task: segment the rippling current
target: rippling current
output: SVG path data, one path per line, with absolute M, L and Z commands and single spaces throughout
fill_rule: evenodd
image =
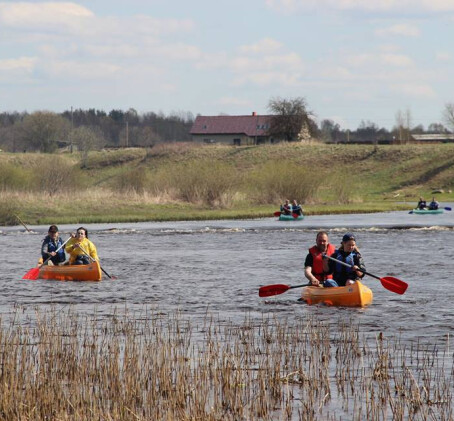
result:
M 274 218 L 239 221 L 208 221 L 124 224 L 120 223 L 88 225 L 89 237 L 96 244 L 103 268 L 118 279 L 92 283 L 21 280 L 22 276 L 37 263 L 41 243 L 48 226 L 30 226 L 31 233 L 20 226 L 0 228 L 0 242 L 3 258 L 0 264 L 0 300 L 2 317 L 7 318 L 15 306 L 25 309 L 72 306 L 76 311 L 85 312 L 96 310 L 97 314 L 108 316 L 118 306 L 136 309 L 152 306 L 166 313 L 179 310 L 190 319 L 202 320 L 209 311 L 221 321 L 241 322 L 246 317 L 259 318 L 270 314 L 290 320 L 314 316 L 326 322 L 356 319 L 364 332 L 385 331 L 404 340 L 424 339 L 430 342 L 441 341 L 453 332 L 454 322 L 453 302 L 454 252 L 454 211 L 439 215 L 411 215 L 406 212 L 385 213 L 352 215 L 310 216 L 301 221 L 278 221 Z M 277 283 L 296 285 L 304 283 L 303 269 L 304 259 L 320 228 L 329 232 L 331 242 L 337 245 L 345 231 L 354 231 L 369 272 L 378 276 L 394 276 L 408 283 L 409 287 L 405 295 L 397 295 L 385 289 L 378 280 L 366 276 L 363 281 L 374 291 L 373 305 L 365 309 L 333 308 L 307 305 L 297 301 L 301 290 L 296 288 L 277 296 L 264 299 L 258 297 L 259 286 Z M 77 227 L 62 225 L 59 229 L 64 240 Z

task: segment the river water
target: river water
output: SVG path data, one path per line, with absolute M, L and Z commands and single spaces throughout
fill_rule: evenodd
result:
M 150 307 L 165 315 L 178 312 L 197 325 L 203 324 L 208 314 L 213 315 L 220 324 L 240 325 L 247 319 L 258 324 L 267 316 L 290 323 L 316 319 L 335 327 L 339 322 L 358 323 L 361 334 L 373 337 L 383 332 L 387 337 L 398 337 L 403 344 L 425 343 L 449 348 L 449 342 L 454 330 L 453 294 L 454 260 L 454 211 L 438 215 L 411 215 L 407 211 L 371 214 L 310 216 L 301 221 L 278 221 L 274 218 L 239 220 L 150 223 L 87 224 L 90 239 L 96 244 L 103 268 L 116 279 L 104 278 L 102 282 L 94 283 L 21 280 L 22 276 L 36 264 L 42 240 L 46 234 L 48 226 L 30 226 L 31 233 L 20 226 L 0 228 L 0 243 L 3 259 L 0 263 L 0 315 L 3 322 L 21 323 L 21 313 L 25 324 L 31 322 L 27 316 L 37 310 L 72 308 L 77 313 L 108 319 L 120 308 L 135 311 Z M 332 243 L 337 245 L 346 231 L 354 232 L 369 272 L 378 276 L 393 276 L 410 284 L 404 295 L 398 295 L 384 288 L 378 279 L 366 276 L 363 281 L 375 293 L 372 305 L 363 309 L 310 306 L 297 301 L 301 291 L 298 287 L 276 297 L 258 298 L 259 286 L 277 283 L 296 285 L 305 283 L 303 267 L 308 248 L 314 244 L 316 233 L 322 229 L 328 231 Z M 60 225 L 60 233 L 65 240 L 77 226 Z M 337 400 L 333 398 L 333 408 L 348 418 L 351 414 L 343 413 Z
M 263 313 L 274 313 L 289 319 L 313 315 L 324 320 L 355 317 L 367 332 L 383 330 L 410 339 L 418 337 L 436 342 L 454 331 L 453 299 L 454 255 L 454 211 L 438 215 L 412 215 L 407 212 L 384 213 L 348 215 L 310 216 L 301 221 L 278 221 L 274 218 L 247 220 L 203 221 L 189 222 L 92 224 L 87 226 L 90 238 L 97 246 L 103 268 L 117 280 L 105 278 L 99 283 L 57 282 L 41 280 L 33 281 L 20 279 L 37 261 L 41 242 L 47 231 L 48 226 L 30 226 L 31 233 L 20 226 L 0 228 L 0 246 L 4 257 L 0 265 L 0 307 L 4 317 L 12 306 L 37 307 L 73 305 L 79 311 L 89 311 L 94 308 L 100 314 L 109 314 L 116 305 L 134 308 L 153 306 L 167 312 L 179 310 L 192 319 L 202 319 L 208 311 L 223 320 L 242 321 L 247 313 L 251 317 L 262 317 Z M 277 283 L 296 285 L 304 283 L 303 266 L 307 250 L 314 242 L 318 229 L 328 230 L 332 242 L 336 245 L 347 230 L 355 233 L 369 272 L 378 276 L 394 276 L 408 283 L 409 287 L 405 295 L 398 295 L 384 289 L 379 280 L 365 276 L 364 281 L 374 292 L 374 303 L 366 309 L 347 309 L 305 305 L 297 301 L 301 290 L 296 287 L 281 295 L 265 299 L 257 297 L 259 286 Z M 77 226 L 63 225 L 59 228 L 64 239 Z

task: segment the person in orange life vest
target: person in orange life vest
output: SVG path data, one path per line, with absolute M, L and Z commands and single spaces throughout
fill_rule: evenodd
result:
M 323 267 L 323 254 L 332 255 L 335 250 L 335 246 L 329 243 L 329 239 L 328 234 L 324 231 L 317 232 L 316 241 L 316 245 L 310 248 L 305 261 L 305 276 L 313 286 L 323 286 L 327 287 L 334 286 L 332 276 L 325 273 Z
M 333 274 L 333 280 L 337 285 L 334 286 L 344 286 L 352 284 L 356 281 L 364 277 L 366 268 L 360 252 L 356 244 L 356 237 L 351 233 L 346 233 L 342 239 L 341 245 L 331 256 L 337 260 L 344 262 L 352 267 L 347 267 L 327 258 L 323 259 L 324 271 L 329 274 Z

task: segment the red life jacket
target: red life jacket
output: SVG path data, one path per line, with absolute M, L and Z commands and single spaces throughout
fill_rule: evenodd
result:
M 332 279 L 332 275 L 328 275 L 324 273 L 323 268 L 323 262 L 322 253 L 318 250 L 317 246 L 313 246 L 309 251 L 313 258 L 312 275 L 321 282 L 325 281 L 327 279 Z M 335 252 L 335 246 L 331 244 L 328 244 L 327 250 L 325 254 L 329 256 Z

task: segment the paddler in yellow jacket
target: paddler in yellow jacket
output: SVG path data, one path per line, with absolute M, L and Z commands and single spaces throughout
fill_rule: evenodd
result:
M 99 260 L 98 258 L 97 251 L 95 246 L 88 238 L 88 234 L 87 230 L 83 227 L 79 227 L 76 232 L 76 234 L 72 234 L 73 238 L 70 239 L 66 245 L 65 250 L 69 255 L 69 265 L 84 265 L 89 264 L 92 260 Z M 90 257 L 86 256 L 89 255 Z

